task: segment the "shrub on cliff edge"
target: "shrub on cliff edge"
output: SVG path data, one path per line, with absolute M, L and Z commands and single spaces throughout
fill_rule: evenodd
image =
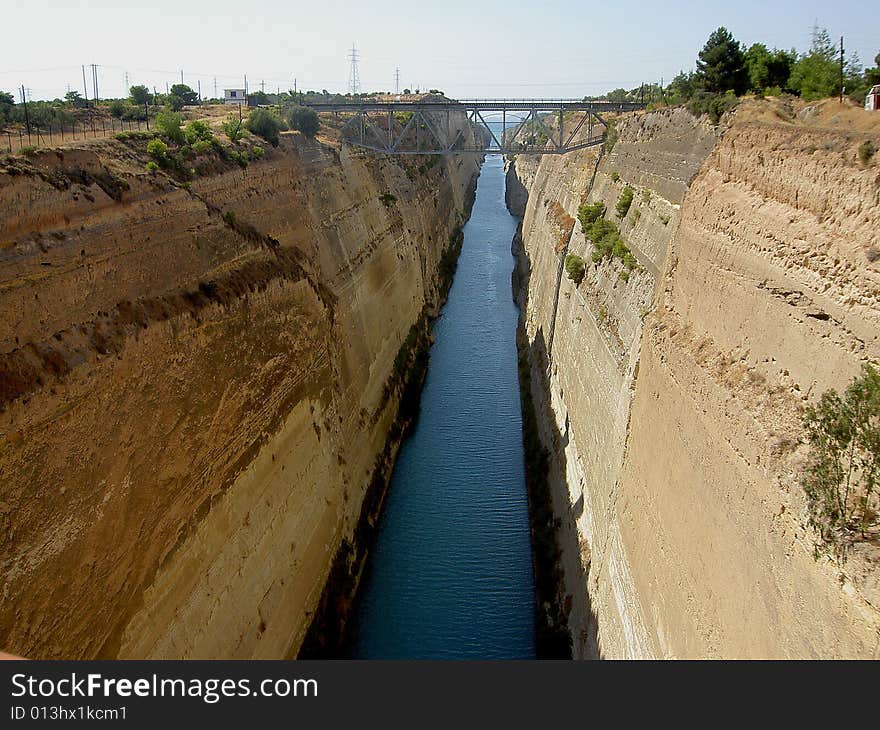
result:
M 824 392 L 817 405 L 806 408 L 804 421 L 810 453 L 805 475 L 802 483 L 809 502 L 811 522 L 825 544 L 837 548 L 844 556 L 846 547 L 858 538 L 865 539 L 878 524 L 880 475 L 880 374 L 872 365 L 864 364 L 860 375 L 853 379 L 841 397 L 834 389 Z

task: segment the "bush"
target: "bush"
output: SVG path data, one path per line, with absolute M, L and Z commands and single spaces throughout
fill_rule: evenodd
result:
M 379 199 L 386 207 L 391 205 L 392 203 L 396 202 L 397 198 L 392 194 L 388 193 L 384 193 L 378 197 Z
M 113 116 L 119 118 L 123 116 L 126 110 L 126 104 L 121 100 L 114 100 L 110 102 L 108 107 L 109 113 Z
M 616 183 L 620 180 L 620 176 L 618 172 L 616 171 L 612 171 L 609 176 L 612 181 Z
M 155 122 L 157 130 L 165 137 L 176 144 L 183 144 L 185 141 L 185 135 L 181 125 L 181 119 L 180 115 L 173 112 L 163 111 L 157 115 Z
M 875 143 L 871 140 L 867 140 L 860 145 L 858 149 L 858 153 L 859 159 L 863 165 L 867 166 L 873 156 L 877 150 Z
M 731 110 L 739 104 L 739 99 L 731 92 L 724 94 L 713 94 L 701 91 L 694 94 L 686 105 L 687 109 L 695 116 L 699 116 L 703 114 L 708 114 L 715 125 L 719 123 L 721 118 L 726 112 Z
M 247 129 L 263 138 L 274 146 L 277 146 L 279 142 L 279 133 L 282 129 L 281 120 L 273 113 L 267 109 L 259 108 L 249 113 L 247 120 Z
M 592 204 L 582 204 L 578 210 L 578 219 L 581 224 L 582 231 L 586 234 L 588 230 L 599 218 L 603 217 L 606 209 L 604 203 L 600 201 Z
M 616 211 L 618 218 L 624 218 L 628 212 L 633 201 L 634 191 L 630 186 L 625 186 L 616 205 Z
M 166 143 L 159 139 L 151 139 L 147 145 L 147 153 L 156 160 L 163 160 L 166 158 L 168 149 Z
M 147 171 L 151 172 L 155 172 L 159 170 L 159 166 L 156 162 L 151 160 L 146 163 L 145 167 Z
M 213 148 L 212 142 L 205 140 L 199 140 L 191 144 L 191 149 L 195 155 L 201 155 L 210 152 Z
M 234 143 L 242 139 L 245 133 L 243 126 L 242 120 L 231 114 L 221 125 L 221 129 L 230 141 Z
M 318 115 L 315 111 L 307 107 L 297 105 L 290 108 L 287 116 L 289 124 L 291 128 L 300 132 L 309 137 L 314 137 L 318 131 L 320 126 Z
M 807 408 L 804 419 L 810 450 L 809 460 L 802 484 L 808 499 L 812 525 L 818 530 L 821 540 L 827 545 L 843 550 L 847 545 L 860 537 L 865 540 L 869 529 L 877 525 L 880 508 L 877 498 L 877 487 L 880 480 L 880 375 L 873 366 L 865 364 L 860 375 L 853 380 L 841 397 L 835 390 L 825 391 L 817 405 Z
M 260 146 L 254 146 L 252 149 L 253 156 L 257 158 L 261 158 L 264 156 L 265 152 L 264 148 Z
M 192 144 L 201 141 L 212 142 L 214 138 L 213 132 L 207 124 L 200 121 L 196 120 L 188 123 L 185 129 L 184 135 L 187 143 Z
M 585 263 L 582 257 L 575 254 L 567 254 L 565 261 L 565 268 L 568 278 L 578 285 L 582 282 L 585 272 Z

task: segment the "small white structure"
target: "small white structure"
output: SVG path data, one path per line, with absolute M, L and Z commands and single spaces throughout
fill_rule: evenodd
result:
M 244 106 L 247 104 L 246 91 L 243 89 L 224 89 L 224 104 L 231 105 L 239 105 Z
M 865 110 L 872 111 L 876 111 L 880 110 L 880 85 L 876 85 L 871 88 L 866 97 L 865 102 Z

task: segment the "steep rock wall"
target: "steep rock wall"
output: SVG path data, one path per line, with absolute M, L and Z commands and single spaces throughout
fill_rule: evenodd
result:
M 400 387 L 394 379 L 395 359 L 413 324 L 438 305 L 438 261 L 466 216 L 477 173 L 476 160 L 462 157 L 431 167 L 366 156 L 331 140 L 314 142 L 292 133 L 248 168 L 219 164 L 186 186 L 143 171 L 143 159 L 116 140 L 7 160 L 0 172 L 0 347 L 0 474 L 0 546 L 3 592 L 0 602 L 0 646 L 30 657 L 246 658 L 291 656 L 303 640 L 340 542 L 351 539 L 396 413 Z
M 544 440 L 553 457 L 551 467 L 557 513 L 562 520 L 563 559 L 572 608 L 569 618 L 576 656 L 639 657 L 743 657 L 874 656 L 879 649 L 875 574 L 867 556 L 852 556 L 843 571 L 827 561 L 815 561 L 799 477 L 803 462 L 799 405 L 828 387 L 843 388 L 865 359 L 878 359 L 878 268 L 868 253 L 877 244 L 877 172 L 856 164 L 857 136 L 838 130 L 736 118 L 723 135 L 679 109 L 619 119 L 619 142 L 600 161 L 593 181 L 597 151 L 543 159 L 529 188 L 521 239 L 520 295 L 533 370 L 533 397 L 543 415 Z M 576 224 L 567 244 L 557 204 L 573 219 L 581 201 L 603 200 L 610 218 L 625 183 L 635 188 L 634 202 L 619 226 L 640 267 L 624 282 L 618 259 L 590 265 L 591 246 Z M 559 273 L 567 250 L 588 260 L 587 276 L 579 287 Z

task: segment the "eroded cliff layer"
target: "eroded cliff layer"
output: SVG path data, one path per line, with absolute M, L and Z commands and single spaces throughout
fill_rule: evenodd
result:
M 618 140 L 609 152 L 587 151 L 528 164 L 518 183 L 528 191 L 519 251 L 519 281 L 535 399 L 549 452 L 556 510 L 562 521 L 563 555 L 575 652 L 579 656 L 636 657 L 873 657 L 878 653 L 877 566 L 871 549 L 857 550 L 842 568 L 830 560 L 814 560 L 815 535 L 808 529 L 801 476 L 805 459 L 800 408 L 827 388 L 844 388 L 863 362 L 880 359 L 880 268 L 877 261 L 880 185 L 876 167 L 859 163 L 857 145 L 878 132 L 870 124 L 861 131 L 823 107 L 795 111 L 771 101 L 745 105 L 719 129 L 676 109 L 619 119 Z M 575 220 L 580 204 L 602 201 L 637 263 L 631 270 L 614 254 L 592 263 L 593 246 Z M 562 271 L 567 253 L 579 254 L 587 263 L 584 281 L 578 286 Z M 622 218 L 614 213 L 625 185 L 634 189 L 633 202 Z
M 404 381 L 405 344 L 412 327 L 437 307 L 440 260 L 466 216 L 478 173 L 475 159 L 458 156 L 429 166 L 360 154 L 328 137 L 314 142 L 292 132 L 245 169 L 215 159 L 188 185 L 144 171 L 143 158 L 128 142 L 112 140 L 6 160 L 0 167 L 0 455 L 0 551 L 4 590 L 0 599 L 0 647 L 31 657 L 232 658 L 284 657 L 295 653 L 307 631 L 339 545 L 352 539 L 362 504 L 386 449 Z

